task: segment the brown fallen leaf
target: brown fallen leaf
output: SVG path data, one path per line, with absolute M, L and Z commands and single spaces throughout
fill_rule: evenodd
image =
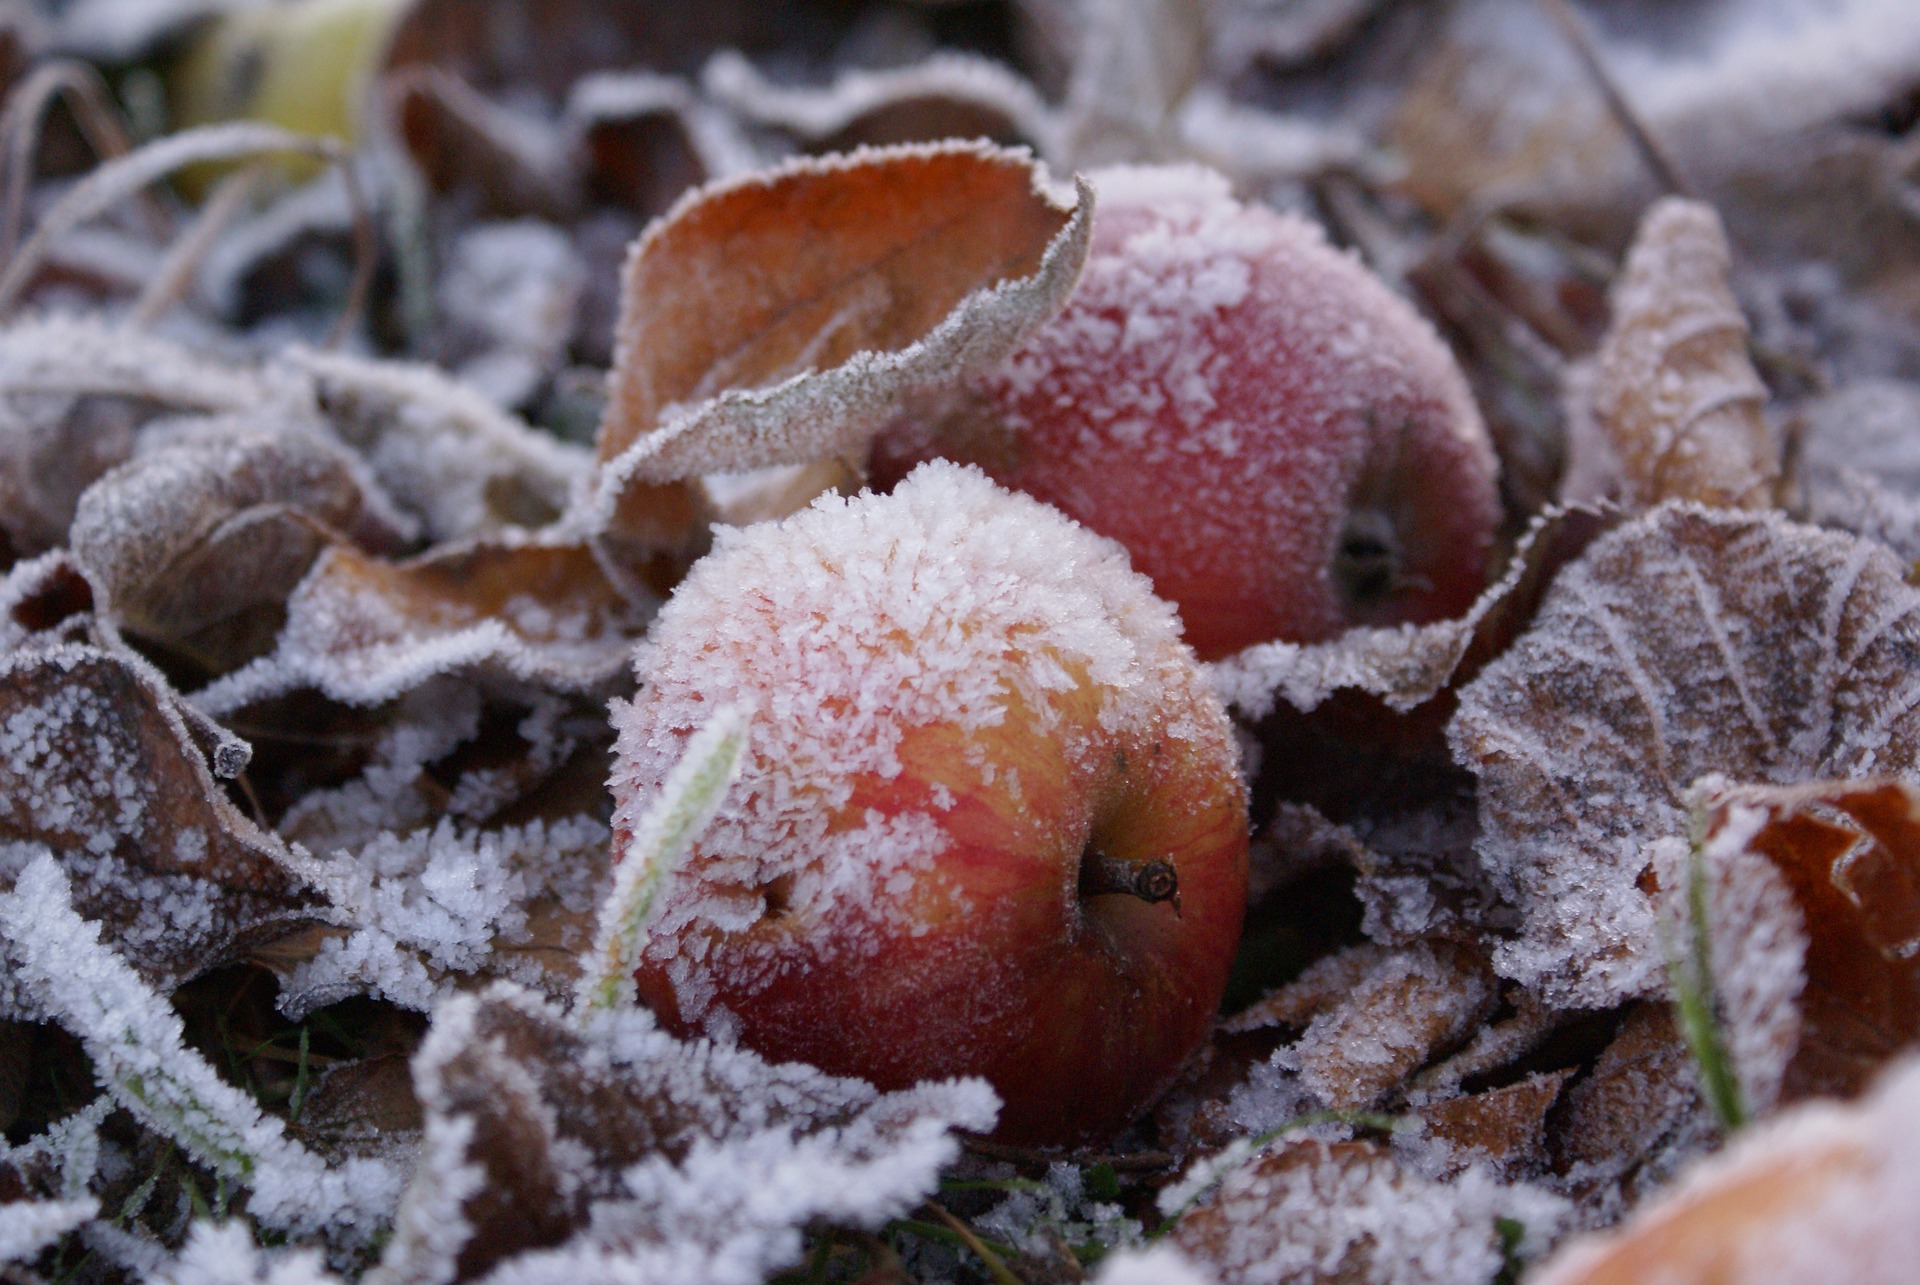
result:
M 242 816 L 217 786 L 175 697 L 147 669 L 92 646 L 26 646 L 0 657 L 0 874 L 9 882 L 40 850 L 54 851 L 66 869 L 79 912 L 106 925 L 116 950 L 163 992 L 314 916 L 318 899 L 289 873 L 279 841 Z
M 1589 1199 L 1603 1199 L 1621 1183 L 1629 1200 L 1667 1181 L 1682 1161 L 1711 1145 L 1718 1130 L 1698 1090 L 1694 1061 L 1674 1022 L 1670 1004 L 1660 1001 L 1631 1005 L 1616 1034 L 1589 1071 L 1564 1090 L 1561 1110 L 1548 1139 L 1551 1159 L 1571 1190 Z
M 1321 1102 L 1338 1109 L 1366 1108 L 1378 1103 L 1439 1052 L 1461 1039 L 1491 1011 L 1495 998 L 1492 975 L 1479 951 L 1449 943 L 1421 943 L 1399 950 L 1363 945 L 1325 958 L 1292 983 L 1229 1020 L 1224 1028 L 1232 1034 L 1274 1025 L 1305 1027 L 1285 1052 L 1301 1083 Z
M 1423 1124 L 1422 1147 L 1444 1147 L 1449 1173 L 1477 1161 L 1504 1175 L 1528 1172 L 1543 1165 L 1546 1155 L 1548 1115 L 1575 1072 L 1565 1069 L 1533 1075 L 1515 1083 L 1418 1107 L 1417 1114 Z
M 191 658 L 210 674 L 220 673 L 268 649 L 280 625 L 285 600 L 324 548 L 351 537 L 374 549 L 393 549 L 401 538 L 359 460 L 319 431 L 290 424 L 274 432 L 251 420 L 206 419 L 177 427 L 164 445 L 142 453 L 103 477 L 80 498 L 70 536 L 73 553 L 105 592 L 104 608 L 128 630 Z
M 1739 781 L 1783 783 L 1905 774 L 1920 757 L 1920 682 L 1911 660 L 1920 644 L 1920 595 L 1906 583 L 1906 570 L 1884 546 L 1758 514 L 1668 504 L 1601 538 L 1559 575 L 1529 630 L 1463 690 L 1449 736 L 1455 759 L 1478 776 L 1479 861 L 1522 918 L 1517 933 L 1495 947 L 1495 968 L 1563 1006 L 1602 1008 L 1666 989 L 1652 896 L 1655 846 L 1689 833 L 1688 787 L 1711 772 Z
M 1763 412 L 1768 394 L 1748 356 L 1749 327 L 1729 284 L 1730 252 L 1720 220 L 1709 205 L 1670 197 L 1655 204 L 1645 215 L 1611 295 L 1613 318 L 1598 355 L 1590 411 L 1594 425 L 1618 463 L 1624 501 L 1641 508 L 1672 498 L 1732 507 L 1763 508 L 1773 505 L 1781 474 L 1780 446 Z
M 336 545 L 321 557 L 286 602 L 287 620 L 273 652 L 214 682 L 195 696 L 197 706 L 212 712 L 228 711 L 308 686 L 349 705 L 380 705 L 442 674 L 475 671 L 564 692 L 594 692 L 623 676 L 648 613 L 615 588 L 584 542 L 503 536 L 494 539 L 442 546 L 409 562 L 380 561 L 346 545 Z
M 1652 1281 L 1688 1285 L 1802 1285 L 1831 1281 L 1886 1285 L 1909 1280 L 1920 1255 L 1920 1221 L 1912 1216 L 1920 1173 L 1920 1076 L 1910 1060 L 1889 1073 L 1871 1098 L 1859 1104 L 1812 1103 L 1794 1109 L 1736 1140 L 1726 1152 L 1686 1173 L 1675 1187 L 1636 1211 L 1619 1229 L 1573 1242 L 1528 1279 L 1538 1285 L 1632 1285 Z
M 617 545 L 640 543 L 651 511 L 700 474 L 863 456 L 866 443 L 884 425 L 979 367 L 1002 358 L 1064 302 L 1086 253 L 1092 198 L 1083 185 L 1071 207 L 1048 194 L 1043 171 L 1027 156 L 981 144 L 948 144 L 861 151 L 846 157 L 802 161 L 753 177 L 709 186 L 683 200 L 636 244 L 626 268 L 615 364 L 597 451 L 601 465 L 590 502 L 591 523 Z

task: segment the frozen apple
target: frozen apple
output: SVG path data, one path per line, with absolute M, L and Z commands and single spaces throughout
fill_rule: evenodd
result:
M 1235 202 L 1220 175 L 1187 166 L 1116 168 L 1097 173 L 1092 249 L 1069 305 L 998 369 L 973 383 L 958 409 L 940 422 L 901 425 L 879 439 L 872 460 L 875 483 L 886 486 L 917 462 L 937 455 L 978 464 L 999 482 L 1042 499 L 1125 546 L 1160 594 L 1178 605 L 1189 642 L 1207 660 L 1265 640 L 1319 641 L 1354 625 L 1431 621 L 1463 612 L 1483 587 L 1499 512 L 1495 455 L 1461 373 L 1432 328 L 1404 301 L 1303 219 Z
M 768 1057 L 804 1061 L 892 1089 L 928 1078 L 980 1075 L 1005 1101 L 997 1137 L 1034 1144 L 1087 1140 L 1115 1132 L 1154 1097 L 1207 1035 L 1237 943 L 1246 892 L 1247 804 L 1228 721 L 1179 636 L 1177 620 L 1119 549 L 1036 501 L 1004 491 L 975 470 L 937 462 L 914 472 L 888 496 L 827 497 L 785 521 L 723 532 L 659 616 L 637 662 L 642 692 L 617 712 L 615 857 L 627 839 L 621 821 L 645 806 L 691 735 L 719 707 L 743 702 L 753 711 L 747 764 L 726 805 L 667 887 L 635 981 L 670 1029 L 736 1039 Z

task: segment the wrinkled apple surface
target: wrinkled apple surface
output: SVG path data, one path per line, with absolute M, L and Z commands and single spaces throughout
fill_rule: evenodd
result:
M 1207 660 L 1268 640 L 1319 641 L 1352 626 L 1432 621 L 1464 612 L 1484 586 L 1499 510 L 1496 457 L 1462 373 L 1434 331 L 1407 303 L 1304 219 L 1233 201 L 1225 178 L 1196 166 L 1118 167 L 1091 175 L 1098 196 L 1090 255 L 1069 304 L 947 414 L 897 426 L 875 444 L 874 481 L 884 487 L 919 461 L 938 456 L 975 463 L 1003 484 L 1043 499 L 1125 546 L 1160 594 L 1178 605 L 1189 643 Z
M 769 1057 L 800 1060 L 889 1087 L 960 1074 L 985 1076 L 1005 1101 L 997 1137 L 1035 1143 L 1091 1140 L 1118 1130 L 1165 1086 L 1207 1034 L 1235 951 L 1246 891 L 1247 806 L 1229 723 L 1180 639 L 1175 617 L 1116 547 L 1034 500 L 1004 492 L 976 471 L 938 462 L 918 470 L 887 496 L 828 497 L 788 520 L 725 532 L 662 612 L 637 662 L 642 692 L 617 712 L 615 851 L 691 733 L 725 703 L 753 708 L 747 766 L 716 820 L 668 887 L 636 981 L 668 1027 L 737 1039 Z

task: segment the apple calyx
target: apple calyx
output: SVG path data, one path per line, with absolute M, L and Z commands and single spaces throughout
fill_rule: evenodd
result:
M 1180 915 L 1178 873 L 1170 862 L 1162 859 L 1134 862 L 1114 858 L 1096 849 L 1089 849 L 1083 854 L 1079 871 L 1078 891 L 1082 898 L 1105 895 L 1127 895 L 1149 904 L 1171 902 L 1176 915 Z

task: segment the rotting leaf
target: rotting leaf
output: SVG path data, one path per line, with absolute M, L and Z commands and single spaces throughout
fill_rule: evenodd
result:
M 275 432 L 249 419 L 206 419 L 173 425 L 164 443 L 140 453 L 96 482 L 80 499 L 70 536 L 74 555 L 106 593 L 105 607 L 129 630 L 192 657 L 213 674 L 271 647 L 284 601 L 325 547 L 350 537 L 375 550 L 396 548 L 402 535 L 358 460 L 318 428 L 289 425 Z
M 1602 538 L 1557 578 L 1530 630 L 1463 690 L 1449 736 L 1456 759 L 1479 777 L 1480 862 L 1522 915 L 1518 935 L 1496 946 L 1495 967 L 1557 1004 L 1601 1008 L 1664 989 L 1652 896 L 1654 843 L 1688 834 L 1687 788 L 1707 773 L 1769 785 L 1906 772 L 1920 757 L 1920 680 L 1911 660 L 1920 644 L 1920 595 L 1905 582 L 1905 568 L 1883 546 L 1761 514 L 1668 504 Z
M 376 1279 L 386 1282 L 469 1279 L 500 1268 L 526 1279 L 557 1279 L 569 1274 L 664 1284 L 691 1279 L 746 1285 L 801 1256 L 800 1227 L 813 1217 L 872 1228 L 907 1211 L 934 1189 L 940 1167 L 958 1153 L 949 1128 L 989 1128 L 994 1112 L 991 1091 L 978 1081 L 947 1082 L 889 1094 L 797 1064 L 771 1065 L 743 1049 L 673 1040 L 642 1009 L 602 1014 L 581 1033 L 566 1016 L 513 987 L 499 986 L 443 1004 L 415 1061 L 415 1085 L 426 1113 L 425 1150 Z
M 1729 507 L 1766 508 L 1773 503 L 1780 476 L 1780 448 L 1763 412 L 1768 395 L 1747 354 L 1749 328 L 1729 285 L 1730 251 L 1717 214 L 1701 202 L 1670 198 L 1656 203 L 1645 215 L 1611 296 L 1613 318 L 1598 355 L 1590 414 L 1619 465 L 1624 500 L 1640 508 L 1673 498 Z
M 1082 184 L 1075 205 L 1061 205 L 1047 192 L 1043 171 L 1026 155 L 975 143 L 863 150 L 850 156 L 797 162 L 750 178 L 711 185 L 685 199 L 637 243 L 626 268 L 610 401 L 601 428 L 592 515 L 615 539 L 646 526 L 641 516 L 663 491 L 701 474 L 861 455 L 872 434 L 973 370 L 1007 356 L 1025 334 L 1064 304 L 1087 250 L 1093 197 Z
M 216 681 L 195 696 L 197 706 L 216 714 L 308 686 L 346 704 L 375 705 L 393 699 L 437 675 L 478 671 L 563 692 L 596 692 L 622 675 L 647 614 L 613 586 L 590 549 L 575 540 L 503 536 L 493 540 L 446 545 L 405 563 L 384 562 L 341 544 L 323 555 L 287 601 L 287 620 L 274 652 Z
M 1420 1285 L 1493 1280 L 1504 1263 L 1498 1221 L 1509 1218 L 1524 1225 L 1532 1243 L 1547 1244 L 1566 1214 L 1565 1202 L 1541 1189 L 1500 1183 L 1474 1168 L 1447 1182 L 1435 1182 L 1400 1164 L 1387 1149 L 1375 1143 L 1302 1140 L 1280 1145 L 1228 1177 L 1214 1200 L 1182 1218 L 1170 1239 L 1180 1250 L 1226 1279 L 1250 1285 L 1389 1285 Z
M 80 914 L 108 925 L 114 946 L 152 985 L 167 989 L 316 914 L 314 899 L 283 866 L 280 842 L 243 817 L 217 788 L 173 696 L 131 663 L 93 647 L 63 645 L 49 648 L 26 646 L 0 658 L 0 867 L 9 883 L 37 851 L 58 853 Z
M 1891 1071 L 1870 1100 L 1856 1104 L 1806 1103 L 1738 1139 L 1727 1152 L 1689 1172 L 1675 1188 L 1634 1213 L 1621 1227 L 1596 1237 L 1575 1241 L 1528 1279 L 1538 1285 L 1632 1285 L 1655 1280 L 1682 1285 L 1785 1285 L 1806 1281 L 1894 1282 L 1907 1278 L 1920 1250 L 1920 1225 L 1912 1216 L 1914 1190 L 1920 1183 L 1920 1072 L 1910 1060 Z
M 1890 1062 L 1920 1041 L 1920 791 L 1901 781 L 1824 782 L 1786 789 L 1728 787 L 1713 794 L 1706 845 L 1737 823 L 1739 811 L 1757 809 L 1763 816 L 1740 831 L 1741 847 L 1765 857 L 1783 874 L 1804 920 L 1804 988 L 1798 995 L 1800 1035 L 1785 1068 L 1784 1097 L 1851 1096 L 1860 1092 Z

